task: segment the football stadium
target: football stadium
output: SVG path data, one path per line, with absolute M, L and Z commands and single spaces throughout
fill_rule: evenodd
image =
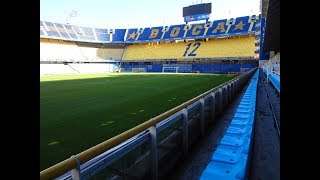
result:
M 180 24 L 146 27 L 115 29 L 85 26 L 62 22 L 56 22 L 40 19 L 40 179 L 223 179 L 280 179 L 280 50 L 279 43 L 268 39 L 279 39 L 273 31 L 279 11 L 276 0 L 260 0 L 261 14 L 249 14 L 245 16 L 214 20 L 210 20 L 212 3 L 201 3 L 182 7 L 184 22 Z

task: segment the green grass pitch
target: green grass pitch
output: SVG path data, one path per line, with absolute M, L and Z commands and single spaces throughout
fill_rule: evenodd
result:
M 87 149 L 158 115 L 214 87 L 235 77 L 237 75 L 187 74 L 173 74 L 153 73 L 123 74 L 119 74 L 68 75 L 40 76 L 40 170 L 43 170 L 53 165 Z

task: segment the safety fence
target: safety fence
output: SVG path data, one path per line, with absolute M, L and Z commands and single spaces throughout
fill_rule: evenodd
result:
M 268 80 L 270 80 L 273 86 L 277 91 L 280 95 L 280 77 L 279 75 L 274 73 L 275 72 L 271 72 L 264 68 L 263 71 L 265 75 L 266 73 Z

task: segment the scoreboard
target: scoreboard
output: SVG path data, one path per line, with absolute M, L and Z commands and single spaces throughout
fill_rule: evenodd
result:
M 211 9 L 212 3 L 205 3 L 201 4 L 198 4 L 185 7 L 183 7 L 183 13 L 184 21 L 187 22 L 201 20 L 209 19 L 211 13 Z

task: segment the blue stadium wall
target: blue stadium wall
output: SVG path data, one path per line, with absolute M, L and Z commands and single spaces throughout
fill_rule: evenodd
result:
M 248 16 L 212 21 L 207 23 L 191 24 L 183 24 L 167 26 L 147 27 L 140 28 L 118 29 L 95 28 L 91 27 L 83 27 L 79 26 L 45 21 L 40 21 L 40 37 L 74 41 L 98 43 L 123 43 L 148 42 L 174 40 L 192 39 L 239 35 L 254 34 L 256 22 L 260 20 L 260 16 L 252 15 Z
M 221 74 L 236 73 L 244 71 L 242 70 L 247 70 L 253 68 L 258 67 L 258 63 L 250 63 L 236 64 L 232 64 L 225 62 L 227 63 L 213 64 L 194 64 L 190 65 L 190 68 L 187 68 L 179 67 L 179 72 L 185 73 L 189 73 L 193 71 L 198 71 L 201 73 L 212 73 Z M 145 68 L 147 73 L 148 72 L 162 72 L 162 68 L 165 66 L 161 64 L 153 64 L 149 65 L 145 64 L 124 64 L 120 67 L 122 68 L 122 72 L 133 72 L 132 68 Z M 179 65 L 174 65 L 168 67 L 174 67 L 180 65 L 178 64 Z M 171 71 L 174 72 L 174 70 Z

